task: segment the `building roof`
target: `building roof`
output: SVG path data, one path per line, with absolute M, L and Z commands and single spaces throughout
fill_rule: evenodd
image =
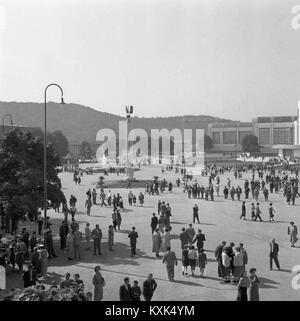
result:
M 274 116 L 272 117 L 259 117 L 255 118 L 255 121 L 258 123 L 274 123 L 287 122 L 291 122 L 296 121 L 298 117 L 296 116 Z
M 247 127 L 252 128 L 252 122 L 241 122 L 235 121 L 237 122 L 229 122 L 223 123 L 217 122 L 219 123 L 213 123 L 209 125 L 213 128 L 230 128 Z

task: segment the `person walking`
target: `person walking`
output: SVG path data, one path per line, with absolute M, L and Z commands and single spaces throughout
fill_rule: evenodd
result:
M 186 270 L 188 270 L 189 262 L 189 256 L 188 258 L 189 249 L 188 245 L 185 245 L 183 250 L 182 251 L 182 275 L 188 275 L 188 271 Z
M 192 225 L 193 224 L 189 224 L 189 228 L 186 230 L 188 237 L 189 243 L 191 244 L 193 240 L 196 233 Z
M 270 266 L 270 270 L 272 270 L 273 266 L 273 260 L 279 271 L 280 269 L 280 264 L 278 258 L 279 249 L 279 245 L 276 243 L 274 237 L 271 242 L 269 244 L 270 248 L 269 261 Z
M 290 239 L 291 247 L 295 247 L 295 243 L 298 241 L 297 234 L 298 234 L 297 227 L 292 220 L 290 223 L 290 226 L 288 228 L 288 234 L 290 237 Z
M 162 252 L 166 252 L 168 247 L 171 247 L 171 235 L 168 229 L 169 228 L 164 227 L 163 230 L 162 235 L 161 233 L 162 243 L 161 250 Z
M 99 301 L 103 300 L 103 288 L 105 285 L 105 281 L 100 271 L 101 269 L 101 267 L 99 265 L 94 268 L 95 273 L 93 277 L 94 293 L 94 301 Z
M 96 251 L 98 250 L 98 254 L 101 255 L 102 255 L 101 250 L 101 245 L 102 233 L 101 229 L 100 229 L 98 224 L 96 224 L 96 226 L 94 230 L 92 232 L 92 237 L 94 241 L 94 255 L 96 255 Z
M 240 278 L 244 271 L 244 258 L 239 246 L 235 248 L 235 253 L 233 259 L 233 274 L 235 282 L 236 283 L 238 282 Z
M 240 219 L 244 218 L 242 219 L 246 220 L 246 208 L 245 201 L 243 201 L 242 206 L 242 212 L 240 218 Z
M 151 218 L 151 222 L 150 227 L 151 225 L 152 234 L 152 236 L 158 224 L 158 219 L 155 214 L 156 213 L 153 213 L 153 217 Z
M 153 277 L 153 274 L 150 273 L 148 276 L 148 278 L 144 281 L 143 286 L 143 294 L 145 301 L 151 301 L 154 293 L 157 287 L 157 284 Z
M 255 215 L 256 217 L 255 212 L 255 207 L 254 203 L 251 203 L 251 220 L 254 221 L 255 219 Z
M 259 207 L 259 203 L 258 202 L 255 210 L 256 212 L 255 211 L 255 216 L 254 220 L 257 221 L 258 217 L 261 222 L 263 221 L 260 215 L 261 213 L 261 211 Z
M 250 274 L 249 278 L 250 282 L 249 291 L 249 301 L 259 301 L 259 284 L 260 282 L 256 274 L 256 270 L 255 268 L 251 268 L 249 272 Z
M 162 263 L 165 263 L 166 265 L 167 272 L 169 281 L 172 282 L 174 282 L 174 268 L 175 264 L 177 267 L 177 259 L 175 254 L 173 251 L 172 252 L 170 247 L 168 247 L 166 252 L 163 257 Z
M 248 277 L 247 278 L 247 273 L 245 270 L 239 280 L 238 285 L 238 293 L 236 301 L 248 301 L 247 290 L 248 289 L 250 285 L 250 281 Z
M 197 250 L 195 249 L 193 245 L 192 244 L 189 248 L 188 256 L 189 262 L 189 266 L 190 264 L 192 276 L 194 276 L 196 264 L 198 256 Z
M 113 248 L 112 248 L 114 244 L 114 230 L 113 225 L 109 225 L 108 234 L 108 239 L 109 251 L 113 251 Z
M 135 254 L 136 256 L 136 246 L 137 242 L 138 234 L 135 230 L 135 227 L 132 227 L 132 231 L 128 234 L 128 238 L 130 238 L 131 255 L 132 258 Z
M 275 211 L 272 205 L 272 203 L 269 204 L 269 210 L 268 208 L 269 214 L 269 219 L 270 223 L 272 220 L 274 223 L 274 215 Z
M 157 258 L 159 257 L 159 254 L 162 242 L 162 239 L 158 228 L 156 228 L 152 236 L 152 252 L 155 253 Z
M 90 223 L 86 223 L 85 232 L 86 247 L 85 250 L 90 250 L 90 241 L 92 237 L 92 233 L 90 229 Z
M 207 256 L 205 252 L 204 254 L 204 250 L 205 249 L 201 248 L 198 256 L 198 262 L 200 270 L 200 278 L 204 278 L 204 273 L 205 267 L 208 261 L 207 260 Z

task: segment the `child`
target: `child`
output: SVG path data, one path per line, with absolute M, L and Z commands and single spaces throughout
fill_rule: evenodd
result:
M 204 270 L 207 263 L 207 257 L 205 253 L 204 254 L 204 249 L 202 249 L 204 248 L 200 249 L 198 258 L 200 271 L 200 277 L 203 278 L 204 278 Z
M 185 245 L 183 250 L 182 251 L 182 275 L 188 275 L 187 270 L 189 265 L 188 250 L 188 245 Z
M 135 195 L 134 194 L 132 201 L 133 201 L 133 205 L 136 206 L 136 203 L 137 199 Z

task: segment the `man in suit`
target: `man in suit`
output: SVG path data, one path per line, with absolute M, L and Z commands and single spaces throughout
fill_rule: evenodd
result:
M 201 233 L 203 231 L 200 229 L 198 229 L 198 232 L 193 242 L 192 243 L 193 245 L 196 241 L 197 243 L 197 247 L 199 254 L 200 252 L 200 250 L 203 249 L 204 245 L 204 241 L 207 239 L 205 239 L 205 235 Z
M 135 254 L 136 256 L 136 246 L 138 235 L 139 234 L 135 231 L 135 227 L 132 227 L 132 231 L 128 234 L 128 238 L 130 238 L 131 255 L 132 258 Z
M 177 267 L 177 259 L 175 254 L 173 251 L 172 252 L 170 247 L 167 247 L 167 252 L 164 254 L 162 263 L 164 263 L 166 264 L 167 272 L 169 280 L 169 281 L 174 282 L 174 268 L 175 264 Z
M 279 249 L 279 245 L 276 243 L 274 237 L 270 243 L 269 242 L 270 248 L 270 252 L 269 256 L 270 260 L 270 270 L 272 270 L 273 264 L 273 259 L 274 261 L 276 266 L 280 271 L 280 264 L 278 258 Z
M 181 242 L 181 249 L 183 250 L 186 244 L 187 246 L 189 242 L 189 237 L 185 229 L 186 228 L 182 228 L 182 232 L 180 233 L 179 238 Z
M 152 230 L 152 234 L 153 234 L 158 224 L 158 219 L 155 215 L 155 213 L 153 213 L 153 216 L 151 220 L 151 225 L 150 225 Z
M 124 284 L 120 286 L 119 294 L 120 300 L 121 301 L 131 301 L 131 287 L 129 282 L 129 278 L 127 276 L 124 280 Z
M 218 276 L 222 278 L 224 277 L 224 267 L 222 263 L 222 256 L 223 248 L 225 247 L 226 243 L 224 240 L 220 245 L 218 245 L 215 251 L 215 257 L 218 263 Z
M 143 294 L 145 301 L 151 301 L 153 294 L 157 287 L 157 283 L 156 282 L 153 278 L 153 275 L 151 273 L 148 275 L 148 279 L 144 281 L 143 286 Z

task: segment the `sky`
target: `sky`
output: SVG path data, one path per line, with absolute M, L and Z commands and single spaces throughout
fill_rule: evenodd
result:
M 134 115 L 141 117 L 153 117 L 181 115 L 211 115 L 235 120 L 248 121 L 257 116 L 297 115 L 297 104 L 300 99 L 300 31 L 291 28 L 292 9 L 300 0 L 121 0 L 0 0 L 0 101 L 42 102 L 46 85 L 54 81 L 63 87 L 66 102 L 82 104 L 98 110 L 121 115 L 125 114 L 125 105 L 134 105 Z M 48 93 L 49 100 L 59 101 L 60 95 L 56 88 L 51 88 Z

